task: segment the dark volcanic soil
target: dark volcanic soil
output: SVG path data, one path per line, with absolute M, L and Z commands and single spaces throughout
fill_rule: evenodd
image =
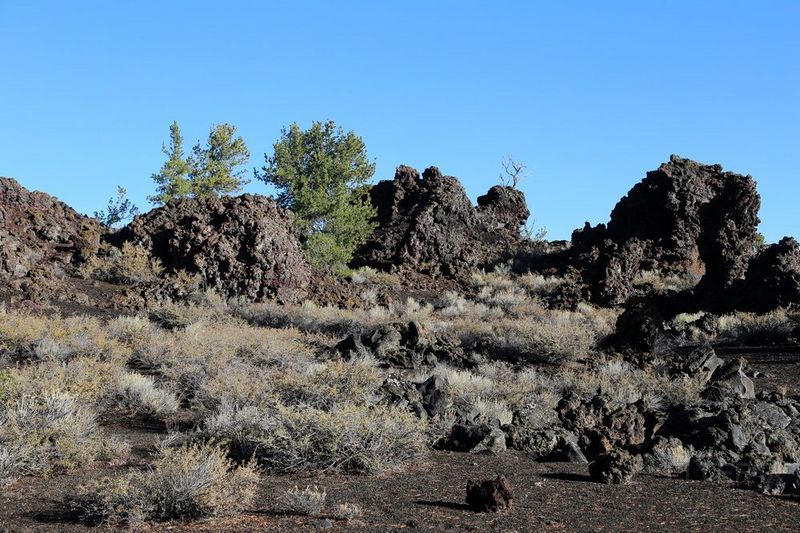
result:
M 785 394 L 793 396 L 800 395 L 800 352 L 799 348 L 775 347 L 766 347 L 764 348 L 717 348 L 717 352 L 723 359 L 728 360 L 737 357 L 744 357 L 747 361 L 750 369 L 747 373 L 756 372 L 754 382 L 757 392 L 764 390 L 780 391 Z
M 427 465 L 387 477 L 330 476 L 301 479 L 282 477 L 264 477 L 263 494 L 256 508 L 246 515 L 191 523 L 169 523 L 150 526 L 151 531 L 314 531 L 322 529 L 349 531 L 677 531 L 797 531 L 800 526 L 800 501 L 764 496 L 752 491 L 741 490 L 729 483 L 696 482 L 640 475 L 632 485 L 603 485 L 589 481 L 586 466 L 566 463 L 537 463 L 520 454 L 510 452 L 497 457 L 435 452 Z M 0 498 L 0 527 L 9 531 L 60 531 L 89 529 L 74 522 L 61 501 L 75 486 L 92 476 L 115 473 L 112 468 L 49 479 L 26 479 L 17 484 L 16 490 Z M 362 507 L 364 516 L 351 522 L 332 521 L 325 516 L 314 518 L 282 514 L 273 504 L 282 492 L 296 483 L 318 485 L 327 489 L 329 503 L 352 502 Z M 463 503 L 467 478 L 490 478 L 499 472 L 504 473 L 514 486 L 515 498 L 511 511 L 499 514 L 480 514 L 468 510 Z M 147 442 L 153 435 L 127 435 L 140 443 Z

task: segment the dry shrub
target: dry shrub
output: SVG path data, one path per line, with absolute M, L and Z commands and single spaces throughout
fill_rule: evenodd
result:
M 345 502 L 339 504 L 333 508 L 333 517 L 339 520 L 349 521 L 359 517 L 362 515 L 362 508 L 356 504 Z
M 206 420 L 203 430 L 204 437 L 223 439 L 230 443 L 232 453 L 242 458 L 255 457 L 264 468 L 274 473 L 341 471 L 370 474 L 393 470 L 421 459 L 427 452 L 424 422 L 402 409 L 375 406 L 371 408 L 343 405 L 329 412 L 313 408 L 295 408 L 280 406 L 270 409 L 261 409 L 254 406 L 238 407 L 224 403 L 217 412 Z
M 156 280 L 162 275 L 164 270 L 159 260 L 151 256 L 147 249 L 126 241 L 120 249 L 109 247 L 102 251 L 102 255 L 96 255 L 91 258 L 83 265 L 82 270 L 84 277 L 122 284 L 135 285 Z
M 126 372 L 119 377 L 113 403 L 115 409 L 121 409 L 130 414 L 145 415 L 160 418 L 164 418 L 175 413 L 179 408 L 180 404 L 174 393 L 161 387 L 157 387 L 152 377 L 131 372 Z
M 114 387 L 117 374 L 121 371 L 119 366 L 113 363 L 101 361 L 90 357 L 79 357 L 64 363 L 57 361 L 48 361 L 37 364 L 23 366 L 10 369 L 8 373 L 10 383 L 5 395 L 7 399 L 38 395 L 45 393 L 63 392 L 78 400 L 85 402 L 99 402 L 110 394 Z
M 634 287 L 648 287 L 652 290 L 660 292 L 672 291 L 679 292 L 690 289 L 696 286 L 699 281 L 701 276 L 695 275 L 691 273 L 686 273 L 683 277 L 676 274 L 664 274 L 654 271 L 641 271 L 633 280 Z
M 598 339 L 595 334 L 581 317 L 575 313 L 561 312 L 554 312 L 538 317 L 528 317 L 516 320 L 504 319 L 488 322 L 463 321 L 454 325 L 455 333 L 460 337 L 462 345 L 466 347 L 477 347 L 491 358 L 504 359 L 515 363 L 540 364 L 554 364 L 578 360 L 592 353 Z
M 38 316 L 25 312 L 10 312 L 0 308 L 0 365 L 50 361 L 66 362 L 72 359 L 84 356 L 103 361 L 121 362 L 128 358 L 130 351 L 127 346 L 110 337 L 98 319 L 80 316 L 67 318 Z
M 689 466 L 693 453 L 691 447 L 687 448 L 683 444 L 679 439 L 675 438 L 666 439 L 662 437 L 657 437 L 649 454 L 644 455 L 645 463 L 645 470 L 649 473 L 668 476 L 684 474 Z
M 178 448 L 161 447 L 158 456 L 148 470 L 131 472 L 119 478 L 105 478 L 82 487 L 72 504 L 87 520 L 101 520 L 138 522 L 148 520 L 188 520 L 214 516 L 236 515 L 251 507 L 256 495 L 259 475 L 255 467 L 250 464 L 235 466 L 226 457 L 224 451 L 212 443 L 204 445 L 191 445 Z
M 294 487 L 289 489 L 282 495 L 281 500 L 282 505 L 288 512 L 300 515 L 309 516 L 317 516 L 321 513 L 325 506 L 327 495 L 325 488 L 321 489 L 316 486 L 308 486 L 301 490 L 296 484 Z
M 659 410 L 675 404 L 690 404 L 698 402 L 704 385 L 698 380 L 688 377 L 671 378 L 667 373 L 661 374 L 654 368 L 636 368 L 622 361 L 612 360 L 581 368 L 565 369 L 550 375 L 552 387 L 562 395 L 568 392 L 573 392 L 584 398 L 589 398 L 597 394 L 602 394 L 621 404 L 628 404 L 642 400 L 649 409 Z
M 305 333 L 320 333 L 340 337 L 385 323 L 417 321 L 423 323 L 428 322 L 434 314 L 434 305 L 420 303 L 411 297 L 401 302 L 395 302 L 386 307 L 373 307 L 366 309 L 344 309 L 327 306 L 319 306 L 312 302 L 305 302 L 301 305 L 281 305 L 272 303 L 232 306 L 231 313 L 253 325 L 272 328 L 295 328 Z
M 352 271 L 348 274 L 352 282 L 356 284 L 377 285 L 391 287 L 398 287 L 400 284 L 400 280 L 397 275 L 382 271 L 379 271 L 370 267 L 363 267 Z
M 55 392 L 41 394 L 37 396 L 26 396 L 0 407 L 0 445 L 6 464 L 17 462 L 17 474 L 45 475 L 64 472 L 81 467 L 101 458 L 110 458 L 120 451 L 118 444 L 106 438 L 98 426 L 94 413 L 79 404 L 77 400 L 66 393 Z
M 797 318 L 782 310 L 777 310 L 766 314 L 758 314 L 738 312 L 733 314 L 721 316 L 719 320 L 719 327 L 718 340 L 724 343 L 742 346 L 751 346 L 796 343 L 800 337 L 800 328 L 798 328 Z
M 332 361 L 316 365 L 307 372 L 285 371 L 276 375 L 272 387 L 283 405 L 303 407 L 307 406 L 328 411 L 338 405 L 347 404 L 359 406 L 366 405 L 374 399 L 376 391 L 383 381 L 374 362 L 357 360 L 352 362 Z

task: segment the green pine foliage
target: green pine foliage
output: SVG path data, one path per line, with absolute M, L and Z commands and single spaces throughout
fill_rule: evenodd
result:
M 368 183 L 375 171 L 375 164 L 369 160 L 363 140 L 352 131 L 346 133 L 332 121 L 315 123 L 305 132 L 296 124 L 282 130 L 281 138 L 274 144 L 274 154 L 270 157 L 265 155 L 266 163 L 257 178 L 278 188 L 278 204 L 295 212 L 295 222 L 303 234 L 306 253 L 310 263 L 341 268 L 349 262 L 356 247 L 366 240 L 375 227 L 371 220 L 375 214 L 368 195 Z
M 151 177 L 157 183 L 157 193 L 149 198 L 154 204 L 163 204 L 174 198 L 193 197 L 208 197 L 231 194 L 239 191 L 248 181 L 244 176 L 245 171 L 241 167 L 249 161 L 249 152 L 243 138 L 236 135 L 236 128 L 229 124 L 216 125 L 211 129 L 206 146 L 202 146 L 197 142 L 188 158 L 184 157 L 183 140 L 178 122 L 173 122 L 170 128 L 170 144 L 162 149 L 167 159 L 160 171 Z

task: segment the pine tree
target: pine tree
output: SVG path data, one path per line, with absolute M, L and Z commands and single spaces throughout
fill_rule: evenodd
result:
M 366 240 L 375 227 L 371 220 L 375 212 L 368 195 L 368 182 L 375 172 L 375 164 L 369 160 L 363 140 L 351 131 L 346 133 L 332 121 L 315 123 L 305 132 L 296 124 L 282 130 L 281 138 L 274 144 L 274 153 L 271 157 L 265 156 L 266 164 L 257 178 L 278 188 L 278 204 L 294 211 L 296 223 L 304 235 L 306 254 L 312 263 L 343 267 L 349 262 L 356 247 Z
M 245 169 L 236 169 L 247 163 L 249 159 L 249 152 L 245 143 L 241 136 L 233 138 L 237 129 L 229 124 L 221 124 L 213 127 L 209 135 L 206 147 L 201 147 L 199 143 L 195 145 L 189 158 L 191 190 L 193 196 L 202 197 L 225 195 L 239 191 L 249 181 L 244 177 Z
M 212 127 L 205 147 L 197 143 L 188 158 L 184 158 L 183 149 L 183 139 L 177 121 L 170 126 L 170 144 L 162 149 L 167 158 L 160 172 L 151 176 L 157 184 L 157 194 L 148 198 L 152 203 L 163 204 L 174 198 L 193 197 L 207 197 L 231 194 L 239 191 L 248 181 L 244 176 L 245 170 L 239 168 L 249 160 L 249 153 L 246 145 L 241 136 L 235 137 L 236 128 L 229 124 L 222 124 Z
M 157 194 L 147 198 L 153 203 L 162 204 L 173 198 L 189 196 L 192 188 L 189 178 L 189 163 L 184 159 L 183 150 L 183 140 L 178 123 L 174 120 L 170 127 L 170 146 L 162 146 L 162 152 L 167 156 L 167 160 L 162 167 L 159 173 L 153 174 L 152 179 L 157 183 Z

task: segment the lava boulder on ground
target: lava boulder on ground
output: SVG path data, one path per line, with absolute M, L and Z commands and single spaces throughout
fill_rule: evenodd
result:
M 510 508 L 513 500 L 513 494 L 511 485 L 507 478 L 501 474 L 494 479 L 478 482 L 470 480 L 467 484 L 466 495 L 466 503 L 473 510 L 477 512 L 496 512 Z
M 744 282 L 738 295 L 739 303 L 737 307 L 758 312 L 766 312 L 778 307 L 800 307 L 800 245 L 794 238 L 786 237 L 776 244 L 769 245 L 750 261 Z
M 147 249 L 171 272 L 183 271 L 201 275 L 207 284 L 229 297 L 240 297 L 253 301 L 272 299 L 285 302 L 299 301 L 305 294 L 311 279 L 311 268 L 306 261 L 293 228 L 293 214 L 279 207 L 270 197 L 246 194 L 238 197 L 208 198 L 190 198 L 171 201 L 165 205 L 137 218 L 114 237 L 115 244 L 130 241 Z
M 369 239 L 357 252 L 353 264 L 357 266 L 369 266 L 385 270 L 396 268 L 455 278 L 467 275 L 479 268 L 514 255 L 520 242 L 520 227 L 529 215 L 524 196 L 520 191 L 509 187 L 496 186 L 479 199 L 477 208 L 473 206 L 462 186 L 456 178 L 442 175 L 436 167 L 427 168 L 421 177 L 415 169 L 400 165 L 393 180 L 382 181 L 374 186 L 371 192 L 371 198 L 377 212 L 376 221 L 377 227 Z
M 561 253 L 531 259 L 529 270 L 559 275 L 577 270 L 581 282 L 588 287 L 592 300 L 601 305 L 621 306 L 638 291 L 633 281 L 644 272 L 659 276 L 677 276 L 699 280 L 699 293 L 709 298 L 718 298 L 719 294 L 743 278 L 756 249 L 758 217 L 760 200 L 753 177 L 723 171 L 721 165 L 705 165 L 672 155 L 669 162 L 650 172 L 619 201 L 611 213 L 608 224 L 588 225 L 573 233 L 571 247 Z

